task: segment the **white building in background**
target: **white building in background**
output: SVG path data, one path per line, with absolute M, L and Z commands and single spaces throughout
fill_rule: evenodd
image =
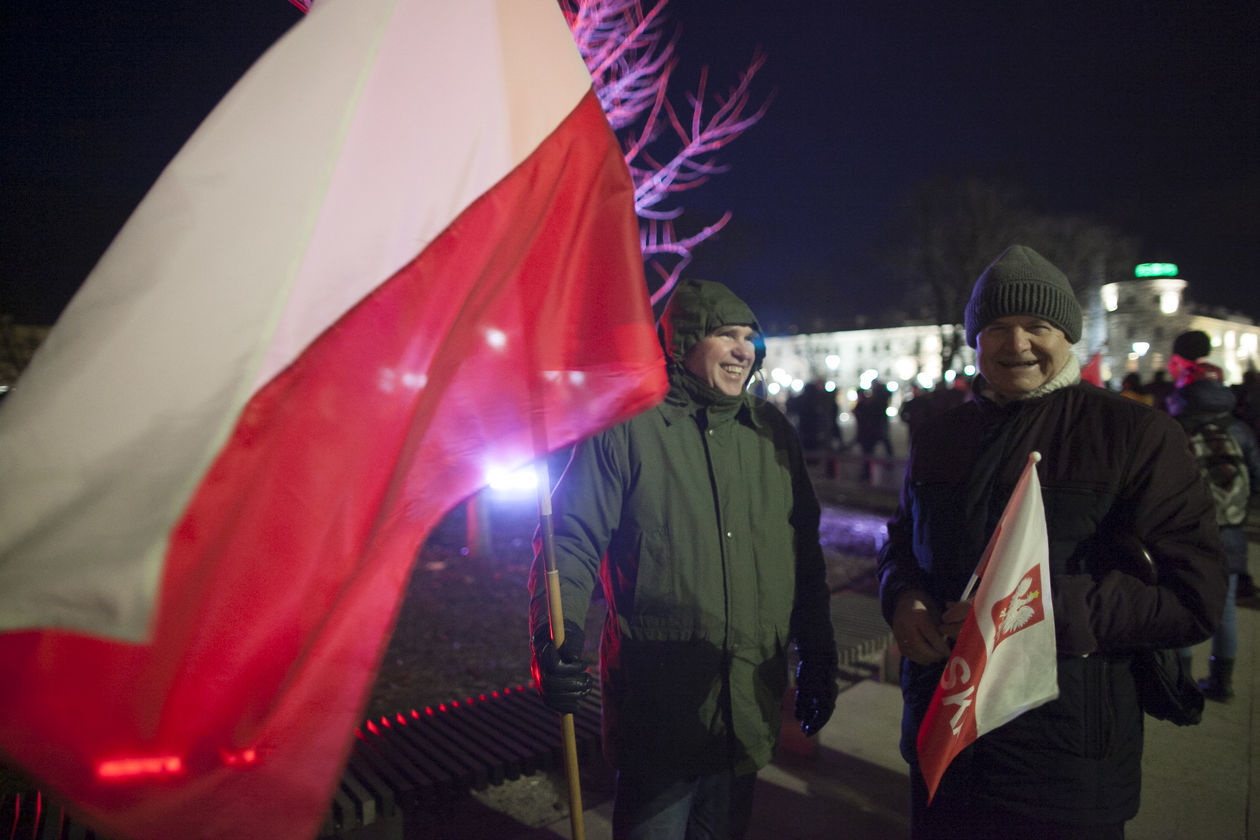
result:
M 1206 312 L 1187 306 L 1184 296 L 1188 283 L 1176 276 L 1176 266 L 1169 264 L 1145 264 L 1136 268 L 1135 278 L 1107 284 L 1091 293 L 1083 306 L 1085 314 L 1081 340 L 1074 348 L 1083 366 L 1099 353 L 1102 380 L 1115 388 L 1126 373 L 1137 372 L 1145 383 L 1151 381 L 1157 371 L 1165 371 L 1174 337 L 1187 330 L 1202 330 L 1211 337 L 1213 350 L 1209 360 L 1223 369 L 1227 383 L 1238 383 L 1247 370 L 1260 370 L 1260 329 L 1251 319 L 1236 313 L 1220 311 Z M 810 381 L 822 381 L 830 391 L 839 391 L 842 410 L 850 406 L 857 390 L 877 378 L 892 389 L 894 407 L 916 382 L 924 388 L 974 373 L 974 351 L 965 345 L 951 370 L 941 371 L 942 328 L 934 324 L 770 337 L 766 338 L 765 387 L 767 397 L 781 403 Z M 951 336 L 954 327 L 946 325 L 944 335 Z
M 961 374 L 967 376 L 974 374 L 974 351 L 964 343 L 961 366 L 942 372 L 941 357 L 942 329 L 935 325 L 910 326 L 807 334 L 766 338 L 765 387 L 767 398 L 781 403 L 810 381 L 822 381 L 826 390 L 840 392 L 842 409 L 847 410 L 856 398 L 856 388 L 867 388 L 874 379 L 879 379 L 893 391 L 893 405 L 899 404 L 901 393 L 910 393 L 913 383 L 930 389 L 943 379 L 949 381 Z M 945 336 L 951 335 L 954 328 L 946 325 Z

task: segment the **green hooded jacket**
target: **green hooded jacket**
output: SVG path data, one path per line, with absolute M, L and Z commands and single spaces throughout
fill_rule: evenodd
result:
M 555 547 L 565 618 L 582 626 L 597 581 L 601 580 L 608 609 L 600 650 L 605 755 L 616 769 L 667 768 L 686 772 L 753 771 L 768 763 L 779 733 L 783 696 L 788 683 L 788 644 L 796 642 L 801 656 L 836 661 L 824 562 L 818 539 L 820 509 L 804 465 L 797 435 L 781 411 L 753 395 L 725 396 L 685 371 L 680 363 L 685 351 L 721 325 L 744 324 L 759 329 L 750 309 L 721 284 L 687 280 L 678 287 L 662 319 L 661 335 L 672 385 L 661 405 L 581 443 L 553 496 Z M 538 557 L 531 574 L 531 630 L 545 625 L 547 618 L 543 560 Z

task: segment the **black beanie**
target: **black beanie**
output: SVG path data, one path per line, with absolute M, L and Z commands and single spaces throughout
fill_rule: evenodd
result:
M 1015 315 L 1027 315 L 1041 318 L 1062 330 L 1070 344 L 1080 340 L 1082 325 L 1082 311 L 1066 275 L 1028 246 L 1014 245 L 1002 253 L 978 278 L 964 312 L 966 342 L 976 348 L 978 332 L 995 319 Z
M 1204 331 L 1195 330 L 1182 333 L 1175 338 L 1172 348 L 1173 353 L 1189 361 L 1196 361 L 1211 355 L 1211 339 Z

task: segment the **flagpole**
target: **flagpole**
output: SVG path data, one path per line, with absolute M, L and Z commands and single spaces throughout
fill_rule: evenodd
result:
M 965 601 L 972 595 L 989 562 L 1002 529 L 1001 520 L 989 540 L 985 550 L 960 598 L 960 602 Z M 1036 464 L 1042 459 L 1039 451 L 1031 451 L 1028 457 L 1028 461 L 1014 492 L 1019 493 L 1019 485 L 1024 482 L 1028 473 L 1029 465 Z
M 549 472 L 546 455 L 537 460 L 538 492 L 542 546 L 545 562 L 548 610 L 553 646 L 558 652 L 564 642 L 564 625 L 562 603 L 555 555 Z M 584 840 L 583 810 L 573 714 L 567 713 L 561 715 L 561 734 L 566 777 L 568 784 L 572 840 Z

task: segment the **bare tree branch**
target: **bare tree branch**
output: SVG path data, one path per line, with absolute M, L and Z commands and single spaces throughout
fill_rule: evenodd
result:
M 758 51 L 727 94 L 715 98 L 716 107 L 710 110 L 707 102 L 708 70 L 703 68 L 696 91 L 685 96 L 686 110 L 680 111 L 668 99 L 669 84 L 677 63 L 674 52 L 680 32 L 666 33 L 664 10 L 669 0 L 660 0 L 645 10 L 641 0 L 559 0 L 609 120 L 621 140 L 623 153 L 635 186 L 635 210 L 642 220 L 640 242 L 645 257 L 662 282 L 652 292 L 653 304 L 666 297 L 691 259 L 693 249 L 728 224 L 730 213 L 692 233 L 680 236 L 672 223 L 682 214 L 682 207 L 670 204 L 678 195 L 703 185 L 710 178 L 727 170 L 717 162 L 716 154 L 764 116 L 770 100 L 751 110 L 751 83 L 767 58 Z

